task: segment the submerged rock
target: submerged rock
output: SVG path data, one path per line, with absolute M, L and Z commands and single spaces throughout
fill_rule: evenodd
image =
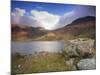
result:
M 77 64 L 77 68 L 80 70 L 87 70 L 96 69 L 96 59 L 92 58 L 90 59 L 84 59 L 80 60 Z

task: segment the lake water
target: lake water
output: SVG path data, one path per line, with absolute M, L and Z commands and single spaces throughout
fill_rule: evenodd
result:
M 24 53 L 31 54 L 35 52 L 47 51 L 48 52 L 61 52 L 63 50 L 64 46 L 64 42 L 62 41 L 34 41 L 30 42 L 12 42 L 11 46 L 12 52 L 12 53 L 16 53 L 16 52 L 20 53 Z

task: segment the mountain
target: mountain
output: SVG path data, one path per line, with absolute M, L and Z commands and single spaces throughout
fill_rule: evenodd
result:
M 72 24 L 75 24 L 73 25 L 80 23 L 88 22 L 91 21 L 95 21 L 96 18 L 93 16 L 85 16 L 87 17 L 82 17 L 72 22 Z
M 79 37 L 84 37 L 95 38 L 96 29 L 95 31 L 96 27 L 96 18 L 93 16 L 85 16 L 87 17 L 83 17 L 75 20 L 70 24 L 58 29 L 53 31 L 56 35 L 69 35 Z
M 71 23 L 61 28 L 54 30 L 50 31 L 45 29 L 41 27 L 31 27 L 27 25 L 13 25 L 11 26 L 12 34 L 12 40 L 25 40 L 29 39 L 36 40 L 66 40 L 78 38 L 83 37 L 81 38 L 87 37 L 85 38 L 90 38 L 95 39 L 96 27 L 96 18 L 93 16 L 85 16 L 87 17 L 82 17 L 75 20 Z
M 42 36 L 48 32 L 49 31 L 41 27 L 31 27 L 26 25 L 22 26 L 24 25 L 12 25 L 11 29 L 12 35 L 12 40 L 19 40 L 32 39 L 33 38 L 34 39 L 38 37 Z

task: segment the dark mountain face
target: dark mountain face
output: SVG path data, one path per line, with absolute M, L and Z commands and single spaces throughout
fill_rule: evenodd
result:
M 12 38 L 16 39 L 19 38 L 35 38 L 39 36 L 41 36 L 47 33 L 48 31 L 41 27 L 35 27 L 23 26 L 19 25 L 21 26 L 17 25 L 12 25 L 11 30 L 12 34 Z
M 93 16 L 85 16 L 87 17 L 83 17 L 76 20 L 71 23 L 71 24 L 75 25 L 75 24 L 87 22 L 91 21 L 95 21 L 97 19 Z
M 88 16 L 86 17 L 80 18 L 74 21 L 70 24 L 65 26 L 65 27 L 57 29 L 58 30 L 54 30 L 55 33 L 61 35 L 67 35 L 68 34 L 76 36 L 82 36 L 91 37 L 95 37 L 95 33 L 96 29 L 95 31 L 96 27 L 96 18 L 92 16 Z

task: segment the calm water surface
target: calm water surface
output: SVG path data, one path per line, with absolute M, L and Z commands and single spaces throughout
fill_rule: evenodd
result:
M 31 54 L 35 52 L 45 51 L 50 52 L 58 52 L 63 50 L 64 46 L 64 42 L 62 41 L 34 41 L 30 42 L 12 42 L 11 46 L 12 52 L 13 53 L 17 53 L 15 52 L 22 53 L 27 53 Z

